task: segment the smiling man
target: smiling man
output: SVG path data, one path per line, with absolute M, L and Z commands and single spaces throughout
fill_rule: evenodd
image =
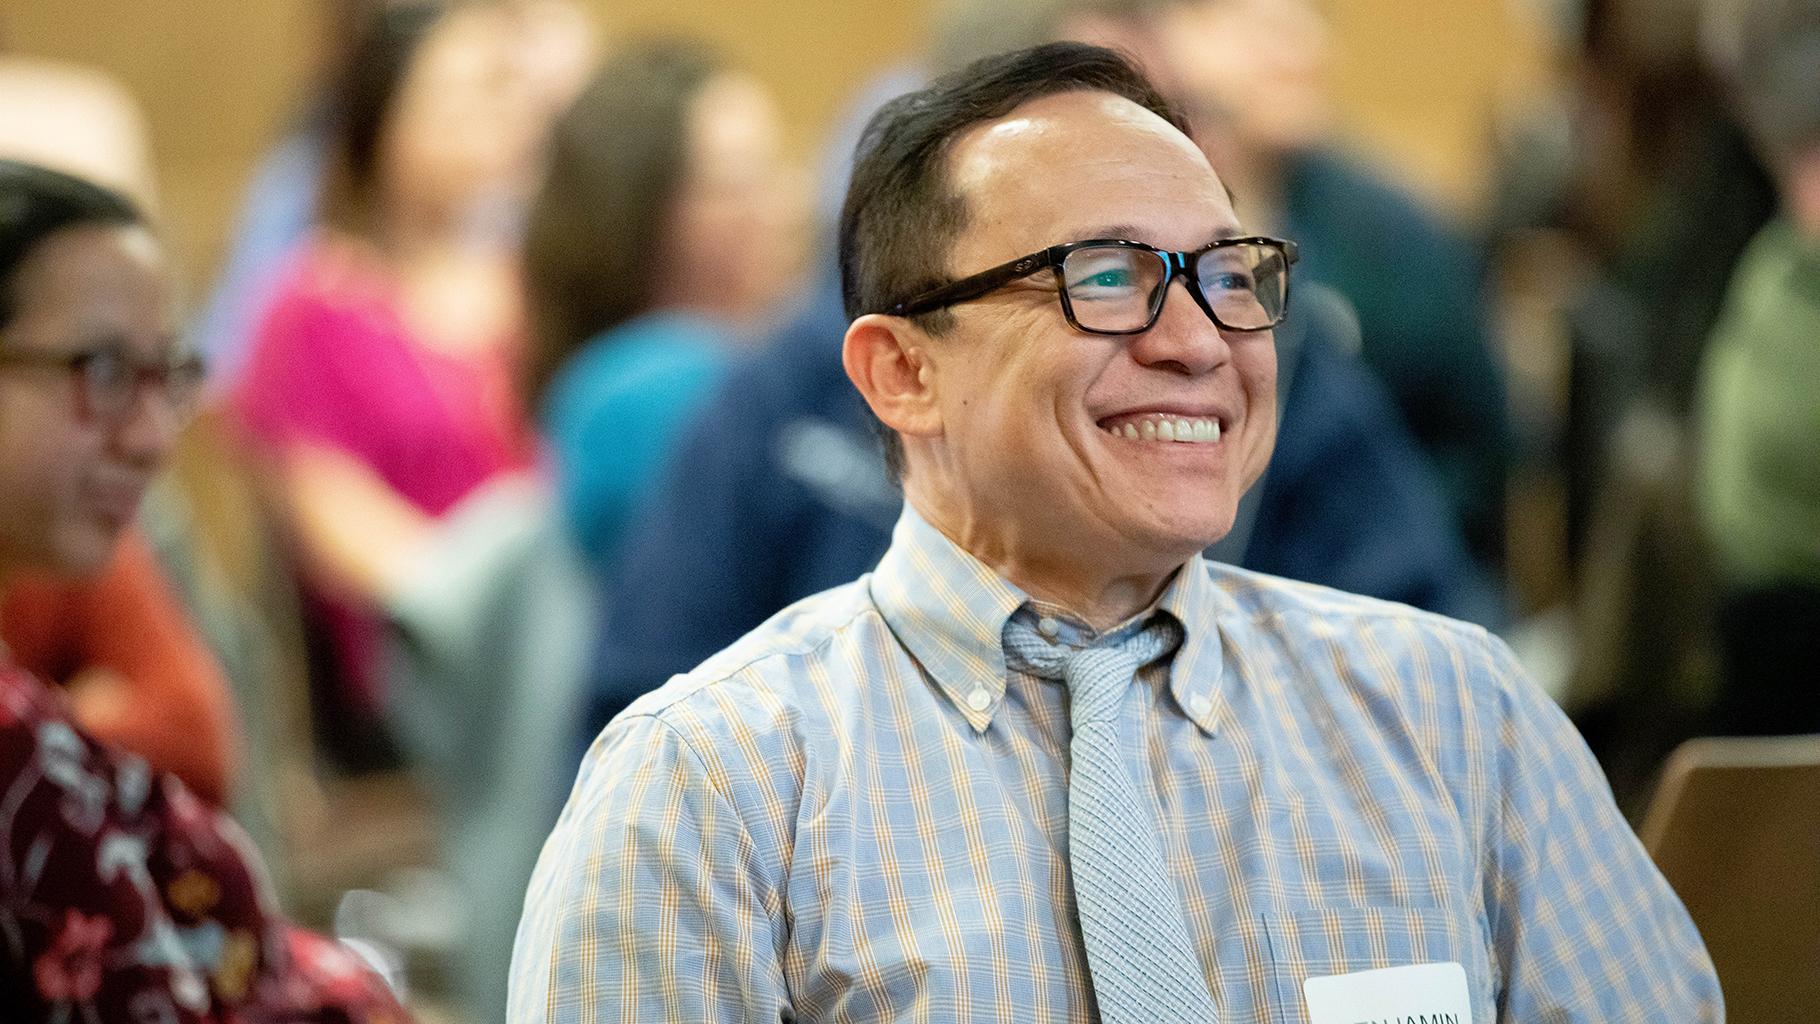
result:
M 597 740 L 532 882 L 514 964 L 512 1020 L 1330 1022 L 1383 1018 L 1594 1022 L 1722 1019 L 1712 968 L 1686 914 L 1644 856 L 1573 730 L 1485 631 L 1430 614 L 1207 563 L 1199 553 L 1231 528 L 1238 499 L 1266 468 L 1276 435 L 1273 328 L 1286 315 L 1293 244 L 1246 234 L 1218 178 L 1150 84 L 1110 51 L 1060 43 L 989 59 L 885 106 L 863 137 L 841 226 L 847 372 L 878 417 L 907 501 L 889 553 L 867 578 L 797 604 L 727 650 L 630 707 Z

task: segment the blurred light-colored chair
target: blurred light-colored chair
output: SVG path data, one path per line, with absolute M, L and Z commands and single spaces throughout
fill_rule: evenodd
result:
M 1706 941 L 1717 968 L 1732 1024 L 1809 1024 L 1820 1019 L 1820 735 L 1780 737 L 1699 738 L 1683 744 L 1670 757 L 1640 833 L 1646 847 L 1683 900 Z
M 0 156 L 36 163 L 74 174 L 123 191 L 149 208 L 156 207 L 157 190 L 146 119 L 137 101 L 118 80 L 98 69 L 57 61 L 9 55 L 0 57 Z
M 413 581 L 388 603 L 392 627 L 393 720 L 442 813 L 442 866 L 452 892 L 459 894 L 447 967 L 453 991 L 473 1021 L 503 1021 L 513 942 L 529 877 L 574 779 L 583 693 L 598 617 L 594 581 L 572 543 L 544 482 L 530 476 L 505 476 L 486 483 L 449 513 Z M 393 945 L 424 945 L 392 928 Z

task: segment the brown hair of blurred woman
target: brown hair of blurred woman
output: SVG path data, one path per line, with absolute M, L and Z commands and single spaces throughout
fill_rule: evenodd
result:
M 650 309 L 656 302 L 661 282 L 665 233 L 688 170 L 691 109 L 700 93 L 724 68 L 710 50 L 693 42 L 669 40 L 629 47 L 606 63 L 555 127 L 543 184 L 531 209 L 525 242 L 525 285 L 531 331 L 522 380 L 528 408 L 536 408 L 560 366 L 588 340 Z
M 370 3 L 356 13 L 363 23 L 356 29 L 343 59 L 339 62 L 329 86 L 333 139 L 323 197 L 323 220 L 350 234 L 370 238 L 377 235 L 382 144 L 416 53 L 450 6 L 440 0 L 404 0 L 394 3 Z

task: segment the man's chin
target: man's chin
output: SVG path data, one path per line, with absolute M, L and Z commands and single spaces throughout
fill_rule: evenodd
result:
M 1133 535 L 1147 538 L 1148 545 L 1163 551 L 1198 552 L 1227 536 L 1234 527 L 1238 500 L 1230 495 L 1228 488 L 1219 486 L 1210 487 L 1204 482 L 1187 483 L 1177 482 L 1176 486 L 1163 489 L 1155 503 L 1143 511 L 1133 526 Z
M 1126 558 L 1130 560 L 1134 570 L 1141 564 L 1150 571 L 1170 571 L 1189 561 L 1228 534 L 1233 526 L 1231 516 L 1216 520 L 1157 522 L 1147 523 L 1122 531 L 1128 542 Z

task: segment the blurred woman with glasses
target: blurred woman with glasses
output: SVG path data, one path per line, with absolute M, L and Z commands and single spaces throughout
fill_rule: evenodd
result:
M 142 756 L 154 766 L 177 774 L 193 792 L 213 806 L 223 806 L 233 785 L 239 733 L 226 677 L 175 593 L 144 534 L 129 529 L 102 567 L 85 566 L 79 577 L 43 571 L 15 574 L 0 594 L 0 642 L 8 646 L 17 665 L 65 689 L 81 726 L 103 741 Z M 14 375 L 63 380 L 82 418 L 105 425 L 128 419 L 143 392 L 154 389 L 162 401 L 187 415 L 201 382 L 201 362 L 192 355 L 176 350 L 148 361 L 104 330 L 82 334 L 79 348 L 42 347 L 20 342 L 0 348 L 0 368 Z
M 405 1014 L 380 982 L 342 948 L 291 927 L 276 916 L 261 871 L 239 831 L 172 777 L 94 739 L 75 723 L 60 692 L 16 667 L 0 647 L 0 921 L 0 1000 L 9 1021 L 118 1020 L 209 1022 L 246 1019 L 333 1022 L 402 1021 Z M 176 341 L 168 271 L 160 244 L 130 200 L 63 174 L 0 160 L 0 585 L 29 570 L 93 571 L 106 561 L 189 412 L 200 371 Z

